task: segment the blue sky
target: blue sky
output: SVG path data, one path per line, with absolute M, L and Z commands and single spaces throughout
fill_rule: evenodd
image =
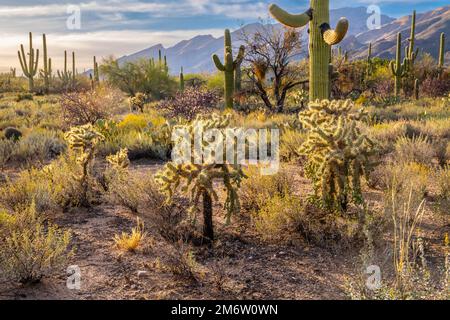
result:
M 17 5 L 18 0 L 0 0 L 0 72 L 18 65 L 16 55 L 18 44 L 27 42 L 27 33 L 32 30 L 36 38 L 45 32 L 48 38 L 50 53 L 56 64 L 61 63 L 64 49 L 76 51 L 79 57 L 78 62 L 80 69 L 89 68 L 92 55 L 103 56 L 110 54 L 118 56 L 136 51 L 160 43 L 166 46 L 172 45 L 179 41 L 201 34 L 222 35 L 224 27 L 234 29 L 245 23 L 255 22 L 260 18 L 267 18 L 267 7 L 269 3 L 274 2 L 293 12 L 300 11 L 308 6 L 309 1 L 303 0 L 161 0 L 70 0 L 66 1 L 50 0 L 23 0 Z M 409 14 L 414 8 L 420 12 L 448 4 L 448 0 L 444 1 L 416 0 L 392 0 L 388 1 L 378 0 L 331 0 L 331 7 L 338 8 L 349 6 L 367 6 L 373 4 L 379 5 L 383 14 L 396 17 Z M 81 11 L 81 30 L 68 30 L 66 26 L 68 4 L 80 5 Z M 35 39 L 36 44 L 40 45 L 41 39 Z

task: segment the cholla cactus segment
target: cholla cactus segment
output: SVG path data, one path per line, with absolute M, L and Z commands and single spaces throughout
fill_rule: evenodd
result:
M 113 166 L 113 167 L 122 169 L 126 169 L 130 166 L 130 161 L 128 157 L 128 151 L 125 147 L 125 149 L 121 149 L 120 151 L 113 155 L 111 155 L 106 158 L 107 162 Z
M 211 196 L 214 201 L 218 201 L 218 196 L 213 185 L 214 180 L 221 181 L 224 185 L 227 192 L 227 197 L 225 203 L 225 207 L 227 211 L 227 221 L 229 221 L 233 213 L 238 212 L 240 208 L 239 199 L 237 194 L 241 181 L 245 176 L 240 165 L 218 164 L 212 162 L 207 159 L 201 164 L 195 164 L 194 162 L 182 164 L 175 164 L 170 162 L 160 171 L 156 174 L 156 181 L 160 186 L 160 190 L 166 195 L 168 203 L 172 199 L 177 189 L 181 188 L 182 192 L 190 195 L 191 203 L 192 204 L 191 211 L 196 208 L 199 203 L 200 199 L 205 192 Z M 224 130 L 230 125 L 231 115 L 221 116 L 214 114 L 210 116 L 198 116 L 187 128 L 193 142 L 195 134 L 210 129 Z M 204 148 L 209 145 L 209 141 L 203 141 Z
M 91 124 L 81 126 L 73 128 L 64 135 L 64 137 L 67 142 L 70 149 L 74 151 L 78 151 L 82 153 L 92 149 L 100 142 L 104 140 L 104 136 L 97 131 Z
M 310 130 L 307 139 L 300 148 L 300 153 L 308 157 L 308 162 L 306 168 L 307 175 L 314 183 L 316 192 L 326 205 L 340 208 L 345 211 L 348 203 L 348 192 L 352 191 L 354 202 L 362 201 L 360 180 L 369 167 L 369 157 L 374 149 L 374 144 L 358 127 L 358 121 L 363 119 L 366 115 L 361 111 L 354 111 L 354 104 L 350 101 L 332 101 L 324 100 L 310 103 L 309 108 L 299 116 L 300 121 L 305 128 Z
M 144 110 L 144 106 L 148 98 L 146 94 L 138 92 L 134 97 L 129 98 L 129 103 L 131 112 L 132 111 L 139 111 L 143 112 Z

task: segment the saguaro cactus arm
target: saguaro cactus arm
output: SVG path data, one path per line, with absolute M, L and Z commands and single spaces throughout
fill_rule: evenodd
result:
M 245 46 L 241 45 L 243 46 L 240 46 L 238 54 L 234 62 L 234 66 L 235 68 L 241 64 L 244 58 L 245 52 Z
M 219 71 L 225 71 L 225 67 L 220 60 L 221 59 L 217 56 L 219 55 L 214 54 L 213 57 L 213 61 L 215 65 Z
M 347 33 L 349 27 L 349 23 L 347 19 L 345 18 L 341 18 L 338 22 L 336 27 L 333 31 L 328 23 L 323 23 L 320 27 L 321 30 L 323 35 L 323 40 L 329 45 L 335 45 L 339 43 L 343 40 Z
M 278 21 L 284 25 L 295 28 L 302 27 L 306 25 L 309 21 L 313 19 L 313 9 L 309 9 L 305 12 L 301 14 L 291 14 L 282 9 L 278 6 L 272 3 L 269 7 L 269 11 L 272 16 Z

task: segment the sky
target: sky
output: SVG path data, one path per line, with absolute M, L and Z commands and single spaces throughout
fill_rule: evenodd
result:
M 35 45 L 40 48 L 42 33 L 46 33 L 49 53 L 53 60 L 54 70 L 61 66 L 63 62 L 64 50 L 75 51 L 77 56 L 77 65 L 80 72 L 91 67 L 92 56 L 105 57 L 112 54 L 117 57 L 136 52 L 156 44 L 162 43 L 166 47 L 201 34 L 222 35 L 225 28 L 235 29 L 245 24 L 268 18 L 267 6 L 273 2 L 292 12 L 300 11 L 308 7 L 309 1 L 305 0 L 155 0 L 69 0 L 65 1 L 51 0 L 19 0 L 0 0 L 0 72 L 8 71 L 11 66 L 20 70 L 17 53 L 20 43 L 25 44 L 25 51 L 28 47 L 28 32 L 33 31 Z M 350 6 L 368 6 L 372 4 L 380 5 L 381 13 L 394 17 L 410 14 L 413 9 L 422 12 L 441 6 L 448 5 L 448 1 L 412 0 L 331 0 L 331 8 L 339 8 Z M 79 8 L 80 19 L 73 19 L 77 14 Z M 73 21 L 80 21 L 79 28 Z M 67 23 L 68 19 L 72 27 L 68 28 Z

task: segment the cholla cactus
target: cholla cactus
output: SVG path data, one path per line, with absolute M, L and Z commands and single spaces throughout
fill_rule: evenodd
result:
M 294 103 L 296 106 L 300 106 L 303 109 L 305 102 L 306 104 L 309 100 L 309 94 L 306 90 L 300 89 L 295 91 L 291 94 Z
M 120 169 L 128 169 L 129 165 L 130 165 L 130 161 L 128 157 L 128 150 L 125 148 L 126 149 L 122 149 L 117 153 L 115 155 L 111 155 L 106 158 L 107 162 L 110 164 L 115 168 Z
M 167 197 L 167 201 L 170 202 L 176 190 L 181 186 L 184 193 L 190 194 L 192 207 L 190 209 L 191 213 L 195 214 L 197 205 L 202 197 L 203 203 L 203 215 L 204 219 L 203 234 L 205 240 L 214 241 L 214 235 L 212 219 L 212 203 L 219 200 L 218 195 L 214 189 L 218 188 L 213 185 L 214 180 L 221 180 L 225 187 L 227 194 L 225 205 L 227 212 L 227 224 L 233 213 L 239 211 L 240 207 L 239 199 L 237 191 L 239 189 L 241 181 L 245 176 L 240 165 L 217 164 L 211 159 L 204 159 L 203 164 L 194 164 L 194 159 L 192 158 L 190 163 L 180 164 L 168 163 L 163 170 L 159 171 L 156 176 L 157 183 L 161 186 L 161 190 Z M 192 142 L 194 139 L 194 135 L 209 129 L 217 129 L 222 131 L 229 126 L 230 120 L 230 116 L 219 116 L 214 114 L 209 117 L 204 117 L 200 116 L 188 126 L 186 127 L 190 133 Z M 207 141 L 203 141 L 203 146 L 207 147 L 211 144 Z
M 320 196 L 325 205 L 333 207 L 337 205 L 339 209 L 345 211 L 348 204 L 348 193 L 352 192 L 354 202 L 362 202 L 360 182 L 368 167 L 369 161 L 368 157 L 373 151 L 374 143 L 358 129 L 357 122 L 366 116 L 362 111 L 354 112 L 352 101 L 318 101 L 311 102 L 308 109 L 300 114 L 300 122 L 309 132 L 307 139 L 301 147 L 300 152 L 308 157 L 308 162 L 306 168 L 307 176 L 314 182 L 316 194 Z
M 73 128 L 64 135 L 64 137 L 68 144 L 69 148 L 73 154 L 77 163 L 81 168 L 81 173 L 72 175 L 74 179 L 79 182 L 81 189 L 81 205 L 85 206 L 89 204 L 88 195 L 88 189 L 90 169 L 95 155 L 95 149 L 98 143 L 104 140 L 104 136 L 94 129 L 93 125 L 89 124 L 82 126 Z
M 130 111 L 135 112 L 133 111 L 138 111 L 143 112 L 144 110 L 144 106 L 147 99 L 147 95 L 139 92 L 133 97 L 129 98 Z

